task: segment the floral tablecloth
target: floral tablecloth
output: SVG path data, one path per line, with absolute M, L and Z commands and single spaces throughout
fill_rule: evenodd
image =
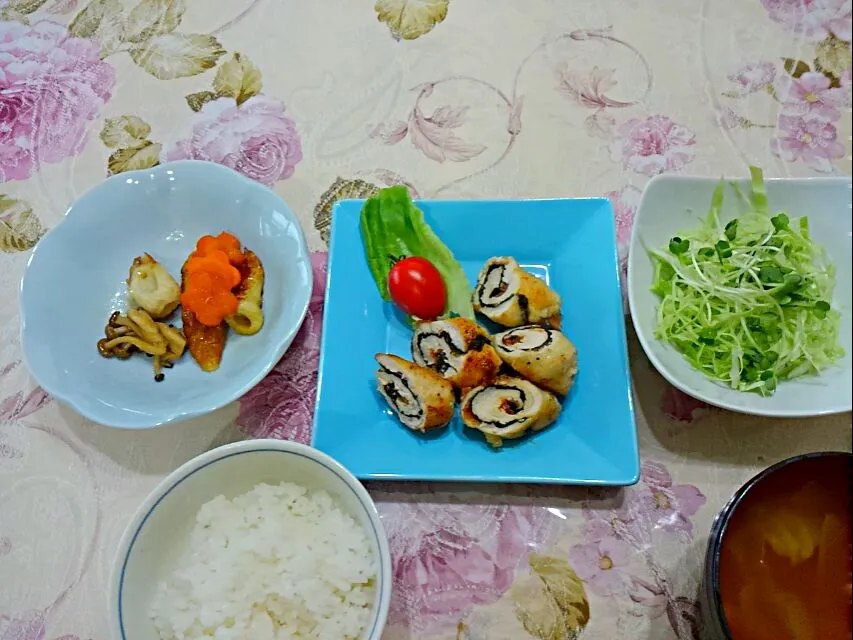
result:
M 422 198 L 551 197 L 607 194 L 614 202 L 619 241 L 624 247 L 642 187 L 657 173 L 740 174 L 753 162 L 772 176 L 851 173 L 851 0 L 721 0 L 687 3 L 674 0 L 528 0 L 323 0 L 0 0 L 0 517 L 0 640 L 108 640 L 105 586 L 118 539 L 132 511 L 161 477 L 204 449 L 238 438 L 267 436 L 309 441 L 314 402 L 330 209 L 336 198 L 367 195 L 382 186 L 402 182 Z M 289 354 L 245 399 L 201 420 L 134 434 L 93 425 L 59 405 L 34 384 L 21 360 L 16 289 L 30 249 L 76 197 L 106 176 L 179 158 L 212 159 L 275 188 L 299 215 L 313 249 L 317 283 L 306 322 Z M 741 482 L 775 460 L 806 451 L 851 448 L 851 415 L 809 420 L 765 420 L 711 410 L 675 392 L 654 372 L 632 338 L 631 351 L 643 476 L 637 486 L 614 491 L 527 486 L 370 485 L 387 527 L 394 559 L 394 594 L 387 639 L 695 638 L 697 631 L 697 582 L 707 533 L 714 514 Z

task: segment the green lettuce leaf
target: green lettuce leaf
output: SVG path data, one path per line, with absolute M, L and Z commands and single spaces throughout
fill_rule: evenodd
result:
M 452 253 L 425 221 L 422 211 L 415 206 L 405 186 L 400 185 L 382 189 L 375 195 L 366 200 L 361 212 L 360 225 L 367 261 L 381 296 L 385 301 L 390 301 L 387 280 L 389 272 L 394 262 L 400 258 L 415 256 L 428 259 L 442 275 L 448 294 L 446 315 L 453 314 L 473 319 L 474 315 L 471 299 L 471 287 L 462 267 L 455 259 Z

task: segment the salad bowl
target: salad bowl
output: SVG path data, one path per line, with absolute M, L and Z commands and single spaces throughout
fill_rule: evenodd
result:
M 153 427 L 209 413 L 240 397 L 260 381 L 285 352 L 298 331 L 306 312 L 312 286 L 310 257 L 300 225 L 283 200 L 271 190 L 225 167 L 207 162 L 183 161 L 113 176 L 81 197 L 67 212 L 64 220 L 42 238 L 31 254 L 20 288 L 21 338 L 26 364 L 43 389 L 90 420 L 109 426 L 134 429 Z M 172 276 L 180 279 L 181 267 L 200 237 L 225 231 L 233 232 L 264 264 L 263 307 L 264 325 L 256 335 L 231 335 L 226 342 L 219 370 L 203 372 L 186 353 L 158 383 L 152 375 L 152 360 L 137 353 L 127 360 L 100 357 L 97 342 L 104 337 L 106 320 L 114 313 L 128 310 L 128 270 L 135 257 L 150 253 Z
M 721 182 L 718 178 L 663 175 L 650 180 L 645 190 L 635 218 L 628 262 L 628 294 L 631 314 L 638 338 L 650 361 L 666 380 L 682 391 L 708 404 L 748 414 L 783 417 L 805 417 L 850 411 L 853 382 L 851 378 L 851 307 L 853 303 L 851 288 L 851 178 L 770 179 L 765 182 L 769 216 L 784 213 L 784 220 L 796 224 L 798 218 L 807 217 L 809 240 L 824 250 L 825 262 L 834 271 L 835 281 L 831 307 L 837 321 L 838 339 L 843 354 L 816 375 L 807 375 L 780 381 L 774 393 L 768 394 L 738 390 L 712 380 L 689 363 L 682 354 L 659 338 L 658 327 L 667 311 L 661 310 L 660 297 L 652 290 L 656 280 L 655 264 L 649 252 L 666 247 L 686 230 L 696 228 L 708 216 L 714 194 Z M 754 183 L 745 178 L 725 184 L 719 218 L 721 227 L 750 209 L 742 194 L 749 194 Z M 829 336 L 812 333 L 810 339 L 829 340 Z M 777 355 L 781 359 L 787 355 L 783 348 Z M 803 335 L 809 335 L 808 327 L 804 327 Z

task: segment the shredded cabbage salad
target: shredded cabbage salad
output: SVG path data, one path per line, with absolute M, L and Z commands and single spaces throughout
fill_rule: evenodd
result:
M 752 195 L 747 197 L 733 185 L 736 194 L 746 203 L 748 211 L 724 224 L 720 219 L 725 184 L 722 180 L 714 192 L 709 215 L 699 227 L 672 238 L 666 248 L 649 251 L 655 267 L 652 291 L 661 298 L 657 313 L 656 337 L 678 350 L 690 364 L 713 380 L 735 389 L 773 395 L 778 382 L 818 372 L 845 355 L 839 343 L 840 314 L 831 307 L 836 269 L 828 263 L 823 249 L 810 240 L 808 218 L 791 219 L 783 211 L 771 216 L 761 169 L 750 167 Z

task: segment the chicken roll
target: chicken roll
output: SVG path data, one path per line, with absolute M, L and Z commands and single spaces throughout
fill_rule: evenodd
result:
M 421 323 L 415 329 L 412 341 L 412 354 L 416 363 L 432 369 L 461 389 L 468 388 L 490 383 L 497 374 L 502 362 L 491 343 L 488 333 L 476 323 L 464 318 L 458 317 L 452 319 Z
M 509 376 L 499 376 L 492 384 L 471 389 L 463 398 L 461 408 L 461 417 L 467 427 L 481 431 L 490 445 L 500 447 L 504 439 L 513 439 L 521 437 L 529 430 L 538 431 L 553 423 L 559 416 L 561 408 L 556 396 L 523 379 Z
M 543 281 L 521 268 L 513 257 L 493 257 L 486 262 L 479 275 L 473 294 L 473 308 L 494 322 L 506 327 L 515 327 L 528 324 L 548 323 L 558 329 L 561 321 L 560 313 L 561 301 L 560 296 Z
M 492 337 L 497 352 L 504 362 L 524 377 L 544 389 L 560 395 L 566 395 L 574 382 L 577 372 L 577 351 L 572 342 L 563 334 L 557 330 L 535 325 L 527 325 L 499 333 Z
M 402 424 L 412 430 L 422 432 L 446 426 L 452 419 L 455 407 L 455 400 L 452 384 L 430 369 L 413 363 L 397 356 L 389 354 L 375 354 L 380 369 L 376 372 L 379 391 Z

